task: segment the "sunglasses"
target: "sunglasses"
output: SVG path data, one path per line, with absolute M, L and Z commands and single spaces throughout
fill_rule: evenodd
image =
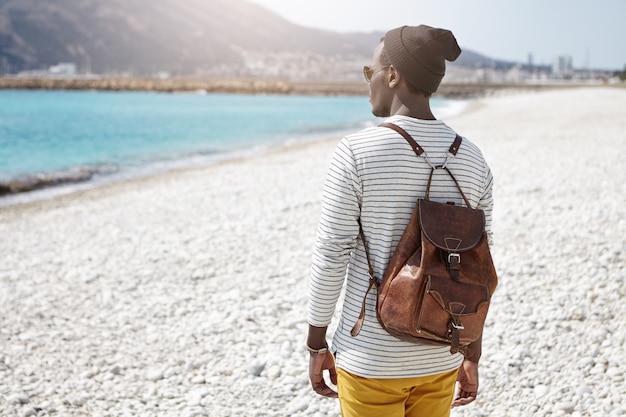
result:
M 368 66 L 364 66 L 363 69 L 363 74 L 365 79 L 368 84 L 371 83 L 371 80 L 374 74 L 385 69 L 389 67 L 390 66 L 384 66 L 378 69 L 374 70 L 370 67 Z

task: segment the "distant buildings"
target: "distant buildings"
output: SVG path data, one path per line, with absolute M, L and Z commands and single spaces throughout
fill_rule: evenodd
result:
M 572 57 L 569 55 L 560 55 L 554 57 L 552 68 L 552 74 L 557 78 L 565 78 L 573 76 L 574 70 L 573 72 Z
M 55 77 L 59 77 L 72 78 L 78 76 L 77 65 L 72 62 L 66 62 L 64 63 L 59 63 L 55 65 L 49 66 L 47 70 L 37 70 L 21 71 L 17 73 L 17 76 L 25 78 L 30 77 L 36 78 Z
M 65 76 L 72 77 L 77 74 L 77 65 L 74 63 L 60 63 L 49 67 L 48 72 L 50 75 L 57 76 Z
M 357 82 L 362 80 L 361 66 L 369 59 L 361 56 L 332 56 L 308 52 L 272 52 L 240 49 L 239 53 L 243 62 L 236 64 L 219 64 L 207 69 L 202 69 L 186 77 L 201 79 L 210 78 L 282 80 L 296 82 Z M 461 84 L 509 83 L 514 84 L 541 84 L 555 82 L 613 83 L 620 82 L 619 74 L 613 71 L 574 69 L 572 55 L 556 55 L 551 65 L 538 65 L 534 63 L 533 54 L 528 54 L 526 64 L 485 59 L 468 64 L 450 63 L 447 67 L 445 82 Z M 22 71 L 12 76 L 19 78 L 62 78 L 85 79 L 110 78 L 133 78 L 131 73 L 92 74 L 88 68 L 80 71 L 76 63 L 70 62 L 62 62 L 41 70 Z M 158 70 L 145 78 L 167 79 L 179 77 L 174 74 Z M 4 69 L 0 76 L 10 76 L 0 62 L 0 69 Z

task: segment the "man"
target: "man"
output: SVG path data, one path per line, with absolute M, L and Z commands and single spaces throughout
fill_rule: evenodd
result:
M 481 352 L 481 340 L 470 346 L 468 357 L 450 353 L 449 347 L 410 343 L 393 337 L 382 328 L 376 319 L 374 290 L 366 298 L 365 322 L 357 336 L 351 336 L 350 331 L 357 320 L 368 285 L 368 269 L 363 242 L 359 238 L 359 221 L 364 231 L 375 276 L 382 277 L 419 198 L 423 197 L 430 168 L 425 158 L 418 158 L 404 138 L 390 128 L 374 127 L 344 137 L 336 148 L 324 186 L 321 215 L 311 269 L 307 348 L 310 353 L 309 376 L 314 390 L 321 395 L 339 398 L 343 417 L 448 416 L 452 407 L 468 404 L 476 398 L 478 387 L 478 362 Z M 373 64 L 364 68 L 364 75 L 370 86 L 370 101 L 373 114 L 404 128 L 425 150 L 429 160 L 435 164 L 442 164 L 457 133 L 435 118 L 430 108 L 429 98 L 437 89 L 445 72 L 445 60 L 454 61 L 461 51 L 451 31 L 423 26 L 401 27 L 388 32 L 374 51 Z M 492 175 L 478 147 L 465 138 L 457 155 L 448 160 L 447 167 L 453 172 L 473 207 L 485 210 L 487 234 L 491 238 L 492 196 Z M 459 193 L 446 175 L 435 176 L 429 197 L 436 201 L 463 203 Z M 330 348 L 326 341 L 326 330 L 331 320 L 345 280 L 346 290 L 342 313 Z M 327 370 L 339 393 L 328 386 L 323 375 Z

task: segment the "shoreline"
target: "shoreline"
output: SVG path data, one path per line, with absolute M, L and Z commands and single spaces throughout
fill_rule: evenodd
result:
M 162 171 L 150 172 L 140 175 L 108 181 L 104 181 L 96 184 L 88 183 L 68 184 L 69 188 L 76 184 L 77 187 L 66 191 L 54 192 L 58 187 L 53 187 L 38 189 L 29 192 L 12 194 L 0 196 L 0 215 L 14 215 L 27 211 L 36 211 L 70 205 L 74 202 L 92 198 L 99 198 L 101 193 L 106 194 L 123 190 L 132 191 L 132 189 L 143 185 L 158 183 L 176 177 L 183 176 L 187 174 L 208 171 L 225 165 L 245 163 L 257 159 L 279 154 L 288 154 L 296 150 L 301 151 L 310 147 L 321 146 L 328 144 L 336 144 L 340 138 L 335 136 L 321 136 L 316 139 L 285 143 L 278 145 L 265 147 L 255 151 L 243 152 L 230 154 L 222 159 L 217 159 L 212 162 L 203 163 L 198 165 L 180 166 Z M 44 192 L 44 196 L 31 199 L 23 194 Z M 2 198 L 18 198 L 16 203 L 2 204 Z M 21 196 L 26 197 L 19 202 Z M 46 191 L 51 193 L 45 196 Z
M 210 169 L 217 166 L 274 154 L 287 152 L 291 150 L 309 147 L 323 142 L 339 141 L 342 135 L 352 132 L 353 131 L 338 131 L 333 137 L 327 133 L 321 133 L 297 140 L 290 139 L 258 145 L 252 148 L 246 147 L 222 153 L 208 155 L 198 154 L 191 154 L 164 164 L 161 160 L 141 166 L 118 168 L 109 173 L 93 174 L 94 169 L 90 167 L 77 167 L 63 171 L 53 173 L 37 174 L 24 178 L 18 178 L 6 181 L 0 181 L 0 214 L 5 209 L 31 205 L 46 201 L 60 199 L 66 200 L 76 194 L 95 192 L 105 187 L 113 187 L 118 184 L 130 184 L 164 176 L 190 171 Z M 71 174 L 65 177 L 65 173 Z
M 120 183 L 125 183 L 187 170 L 202 169 L 247 157 L 259 151 L 263 154 L 274 152 L 281 152 L 299 144 L 293 144 L 289 142 L 260 147 L 246 153 L 242 150 L 230 153 L 187 165 L 181 162 L 187 158 L 174 162 L 171 166 L 153 170 L 148 166 L 135 168 L 135 173 L 124 171 L 120 173 L 119 168 L 112 169 L 106 164 L 102 169 L 112 171 L 100 173 L 98 167 L 82 166 L 71 168 L 64 171 L 38 174 L 21 178 L 15 178 L 5 181 L 0 181 L 0 212 L 5 208 L 26 205 L 47 200 L 67 197 L 77 193 L 84 193 Z M 530 94 L 548 90 L 541 89 L 537 90 L 531 86 L 525 86 L 512 90 L 503 85 L 480 86 L 474 85 L 448 86 L 442 85 L 440 89 L 454 97 L 449 98 L 466 104 L 461 106 L 461 110 L 446 117 L 441 117 L 444 121 L 477 110 L 482 106 L 481 99 L 502 95 Z M 337 94 L 343 87 L 337 84 L 326 84 L 306 83 L 297 88 L 309 95 L 314 95 L 313 91 L 333 91 Z M 150 79 L 148 84 L 133 84 L 134 90 L 98 90 L 101 91 L 149 91 L 148 88 L 156 88 Z M 309 143 L 322 142 L 334 139 L 338 140 L 340 135 L 335 137 L 320 135 L 302 142 L 305 147 Z M 44 83 L 44 89 L 55 89 L 49 87 L 75 80 L 34 79 L 34 81 L 45 81 L 53 83 Z M 363 87 L 361 83 L 352 85 L 348 84 L 346 88 Z M 100 80 L 106 87 L 111 80 Z M 76 91 L 87 91 L 88 89 L 77 88 Z M 449 94 L 451 87 L 456 93 Z M 155 166 L 160 166 L 159 162 L 155 160 Z M 321 94 L 325 96 L 331 96 L 336 94 Z M 125 80 L 135 82 L 138 80 Z M 192 154 L 189 158 L 194 159 Z
M 208 166 L 258 152 L 286 147 L 295 141 L 300 142 L 315 142 L 326 139 L 329 134 L 337 138 L 352 131 L 352 128 L 343 128 L 332 132 L 328 131 L 321 131 L 314 133 L 309 133 L 297 139 L 286 137 L 281 140 L 275 140 L 255 145 L 251 148 L 247 146 L 223 152 L 190 152 L 186 154 L 182 154 L 175 158 L 165 160 L 157 159 L 138 165 L 119 165 L 117 161 L 86 163 L 53 171 L 24 173 L 13 177 L 0 180 L 0 208 L 54 197 L 101 186 L 112 183 L 140 178 L 174 170 L 184 169 L 188 167 L 201 167 Z M 470 101 L 466 99 L 448 99 L 445 104 L 435 105 L 435 110 L 438 117 L 444 119 L 463 112 Z
M 134 168 L 129 171 L 120 172 L 118 167 L 113 167 L 106 163 L 102 166 L 77 166 L 64 171 L 36 174 L 31 176 L 19 177 L 0 182 L 0 209 L 68 196 L 119 183 L 123 183 L 190 169 L 201 169 L 247 157 L 244 151 L 236 151 L 222 155 L 214 155 L 212 158 L 187 164 L 182 162 L 195 160 L 194 154 L 159 169 L 151 170 L 150 165 Z M 548 91 L 586 88 L 582 86 L 554 85 L 546 86 L 518 85 L 516 89 L 507 84 L 487 85 L 441 85 L 442 94 L 437 97 L 458 100 L 463 104 L 459 112 L 453 112 L 451 116 L 440 117 L 445 121 L 482 108 L 481 99 L 507 95 L 534 94 Z M 347 85 L 332 84 L 306 83 L 298 86 L 297 90 L 309 95 L 320 94 L 326 96 L 338 95 L 362 84 Z M 296 145 L 288 142 L 258 147 L 248 153 L 282 151 Z M 321 134 L 303 141 L 304 145 L 338 138 L 338 136 L 329 137 Z M 148 84 L 134 84 L 135 90 L 110 90 L 114 91 L 148 91 L 156 85 L 150 79 Z M 51 87 L 69 80 L 33 79 L 24 81 L 49 81 L 43 89 L 56 89 Z M 106 86 L 112 80 L 99 80 Z M 331 90 L 335 93 L 329 94 L 320 92 Z M 160 166 L 160 162 L 155 160 L 155 166 Z M 3 78 L 0 78 L 0 92 L 1 88 Z M 81 88 L 77 88 L 78 91 L 87 91 Z M 587 88 L 598 88 L 598 85 Z
M 0 91 L 4 89 L 90 91 L 133 91 L 171 93 L 197 92 L 239 94 L 315 95 L 330 96 L 340 95 L 357 96 L 368 96 L 368 85 L 361 81 L 312 81 L 308 82 L 264 79 L 196 79 L 176 78 L 168 79 L 146 78 L 30 78 L 0 77 Z M 479 98 L 496 94 L 501 91 L 524 92 L 536 92 L 557 89 L 582 88 L 626 88 L 626 84 L 615 85 L 557 82 L 531 84 L 521 83 L 447 83 L 445 79 L 434 97 L 461 99 Z

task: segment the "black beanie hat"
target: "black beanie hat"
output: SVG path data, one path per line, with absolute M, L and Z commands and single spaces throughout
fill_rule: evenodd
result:
M 384 36 L 384 46 L 390 63 L 413 85 L 428 93 L 436 92 L 445 73 L 445 60 L 452 61 L 456 60 L 461 51 L 453 34 L 449 30 L 433 28 L 425 25 L 415 27 L 405 26 L 391 30 Z

